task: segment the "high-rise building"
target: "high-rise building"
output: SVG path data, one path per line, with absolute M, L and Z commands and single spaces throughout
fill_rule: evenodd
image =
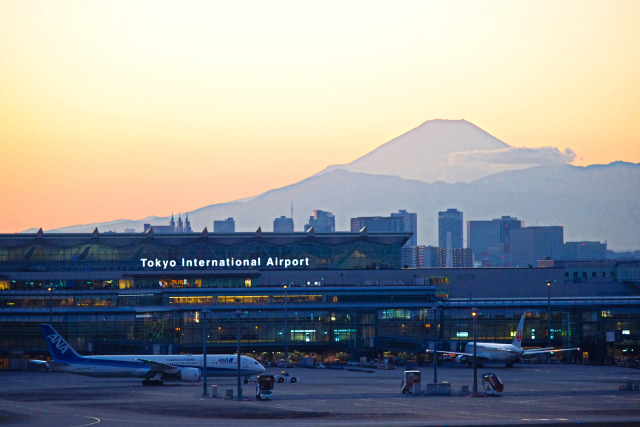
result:
M 607 243 L 584 241 L 579 242 L 566 242 L 564 245 L 564 260 L 603 260 L 607 258 Z
M 536 267 L 538 260 L 552 259 L 557 260 L 562 259 L 564 255 L 563 226 L 535 226 L 531 227 L 524 227 L 519 229 L 511 230 L 510 234 L 511 266 L 516 267 Z
M 290 233 L 294 231 L 294 223 L 292 218 L 284 217 L 286 216 L 281 216 L 280 218 L 276 218 L 273 223 L 273 228 L 275 233 Z
M 400 221 L 401 227 L 400 231 L 405 232 L 409 232 L 413 233 L 412 237 L 408 240 L 405 246 L 417 246 L 417 213 L 411 213 L 404 210 L 400 210 L 396 213 L 391 213 L 391 218 L 394 218 Z
M 408 250 L 411 250 L 412 254 L 415 258 L 415 263 L 417 268 L 469 268 L 473 267 L 472 252 L 470 248 L 458 249 L 451 249 L 451 266 L 447 266 L 447 253 L 446 249 L 432 246 L 418 246 L 416 247 L 409 247 Z M 404 246 L 402 249 L 405 250 Z
M 451 245 L 451 249 L 463 249 L 463 213 L 455 209 L 449 209 L 443 212 L 438 212 L 438 225 L 439 247 L 443 248 L 447 248 L 447 235 L 450 234 Z
M 396 232 L 411 232 L 413 235 L 406 245 L 412 246 L 416 246 L 417 242 L 417 213 L 410 213 L 405 210 L 399 210 L 398 213 L 391 213 L 389 217 L 383 217 L 379 216 L 371 217 L 361 217 L 351 218 L 350 223 L 351 232 L 357 232 L 366 226 L 368 231 L 373 233 Z
M 502 216 L 501 218 L 488 221 L 467 221 L 467 247 L 472 249 L 474 261 L 482 267 L 506 267 L 510 266 L 510 236 L 511 230 L 522 228 L 522 222 L 516 218 L 508 216 Z
M 376 233 L 393 232 L 412 232 L 412 236 L 402 248 L 413 247 L 417 245 L 417 214 L 408 212 L 405 210 L 400 210 L 396 213 L 391 213 L 389 217 L 361 217 L 351 218 L 350 225 L 351 232 L 359 232 L 362 228 L 367 227 L 368 232 Z M 404 250 L 401 253 L 402 255 L 401 264 L 410 268 L 416 268 L 415 257 L 411 251 Z
M 335 232 L 335 217 L 333 213 L 325 211 L 319 210 L 314 210 L 312 216 L 309 217 L 309 222 L 305 225 L 304 229 L 305 231 L 313 227 L 315 232 L 322 233 L 330 233 Z
M 415 249 L 417 258 L 416 263 L 417 268 L 434 268 L 443 267 L 445 263 L 445 250 L 434 246 L 417 246 Z
M 214 220 L 213 225 L 213 233 L 235 233 L 235 223 L 234 218 L 230 217 L 224 220 Z

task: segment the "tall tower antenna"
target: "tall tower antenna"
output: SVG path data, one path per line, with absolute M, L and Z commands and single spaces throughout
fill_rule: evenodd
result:
M 293 197 L 291 200 L 291 216 L 290 216 L 293 222 Z

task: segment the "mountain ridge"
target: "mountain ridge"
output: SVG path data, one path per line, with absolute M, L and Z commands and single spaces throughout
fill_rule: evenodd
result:
M 295 205 L 294 223 L 297 231 L 301 230 L 314 210 L 319 209 L 333 212 L 336 217 L 336 230 L 349 230 L 349 219 L 358 216 L 386 216 L 401 209 L 418 213 L 418 244 L 437 244 L 437 211 L 456 208 L 464 212 L 464 220 L 488 220 L 505 215 L 515 216 L 530 223 L 562 223 L 566 225 L 565 240 L 608 240 L 615 243 L 612 247 L 632 249 L 640 242 L 640 231 L 626 231 L 612 224 L 610 218 L 620 221 L 637 219 L 640 211 L 640 197 L 636 189 L 640 183 L 640 165 L 621 161 L 605 165 L 574 166 L 566 163 L 573 156 L 570 150 L 564 154 L 550 147 L 539 149 L 515 149 L 464 120 L 451 121 L 440 120 L 426 122 L 346 165 L 333 165 L 318 173 L 298 182 L 243 199 L 210 205 L 188 212 L 193 230 L 212 229 L 212 221 L 234 217 L 237 231 L 252 231 L 259 227 L 266 231 L 270 230 L 274 218 L 289 214 L 291 199 Z M 91 232 L 96 226 L 102 232 L 114 229 L 134 228 L 140 233 L 144 222 L 168 226 L 169 217 L 150 216 L 140 220 L 121 220 L 64 227 L 51 231 L 58 232 Z M 421 133 L 429 133 L 431 140 L 437 140 L 438 134 L 468 135 L 471 130 L 474 136 L 473 141 L 454 141 L 441 149 L 438 156 L 416 153 L 406 148 L 429 141 L 412 138 Z M 442 176 L 430 182 L 403 172 L 411 170 L 410 161 L 420 165 L 420 171 L 437 170 Z M 470 181 L 448 180 L 447 176 L 454 175 L 461 167 L 478 176 Z M 357 163 L 368 156 L 394 167 L 381 170 Z M 433 159 L 445 159 L 449 162 L 432 168 Z M 620 205 L 619 210 L 612 214 L 611 207 Z M 436 127 L 438 132 L 430 133 Z
M 590 168 L 569 165 L 565 167 L 545 166 L 531 170 L 503 172 L 472 183 L 427 183 L 417 180 L 406 180 L 400 177 L 376 175 L 338 170 L 266 192 L 251 200 L 240 203 L 213 204 L 187 213 L 195 232 L 207 227 L 209 230 L 214 219 L 235 218 L 237 231 L 253 231 L 258 227 L 270 232 L 273 219 L 282 215 L 288 215 L 289 202 L 294 199 L 297 212 L 305 212 L 294 216 L 296 230 L 300 231 L 314 209 L 330 210 L 336 217 L 336 230 L 349 231 L 349 218 L 360 216 L 386 216 L 401 209 L 418 213 L 418 244 L 437 245 L 437 212 L 455 207 L 464 213 L 464 220 L 489 220 L 506 214 L 524 220 L 526 225 L 544 225 L 561 224 L 565 226 L 565 241 L 610 241 L 619 250 L 634 249 L 640 239 L 640 229 L 622 229 L 619 225 L 639 220 L 640 201 L 637 195 L 633 197 L 636 183 L 640 182 L 640 164 L 618 163 L 612 168 L 624 168 L 629 171 L 624 180 L 618 184 L 619 190 L 631 198 L 625 197 L 617 192 L 604 192 L 595 200 L 592 190 L 611 186 L 611 177 L 602 182 L 602 176 L 588 176 Z M 549 176 L 561 173 L 564 187 L 576 187 L 569 197 L 566 192 L 543 187 L 533 176 Z M 64 227 L 56 232 L 90 232 L 95 227 L 107 232 L 100 223 L 86 226 Z M 158 218 L 156 225 L 167 225 L 170 217 Z M 605 171 L 609 176 L 618 177 L 617 171 L 605 167 Z M 137 231 L 141 231 L 142 220 L 137 220 Z M 618 209 L 612 212 L 611 206 L 618 204 Z M 588 212 L 588 215 L 577 215 L 576 212 Z M 521 182 L 529 182 L 528 186 L 522 187 Z M 127 221 L 122 227 L 133 222 Z

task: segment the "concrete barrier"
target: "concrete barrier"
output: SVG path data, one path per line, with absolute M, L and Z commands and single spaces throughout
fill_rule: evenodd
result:
M 428 383 L 425 394 L 428 395 L 451 395 L 451 390 L 450 383 L 443 382 L 445 383 Z

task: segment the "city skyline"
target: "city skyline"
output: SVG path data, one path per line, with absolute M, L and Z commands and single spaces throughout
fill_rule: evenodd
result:
M 585 3 L 579 2 L 491 3 L 487 4 L 412 2 L 395 5 L 383 3 L 324 3 L 322 8 L 294 2 L 250 3 L 239 6 L 214 2 L 172 3 L 64 2 L 48 3 L 3 1 L 0 49 L 3 53 L 0 132 L 5 171 L 0 190 L 5 207 L 0 217 L 0 232 L 11 233 L 41 227 L 45 230 L 79 224 L 170 215 L 169 205 L 185 213 L 208 205 L 250 197 L 305 179 L 330 165 L 349 163 L 428 119 L 467 119 L 513 147 L 555 147 L 576 153 L 572 165 L 607 164 L 614 161 L 640 162 L 638 111 L 640 107 L 640 56 L 638 51 L 640 4 L 629 1 Z

